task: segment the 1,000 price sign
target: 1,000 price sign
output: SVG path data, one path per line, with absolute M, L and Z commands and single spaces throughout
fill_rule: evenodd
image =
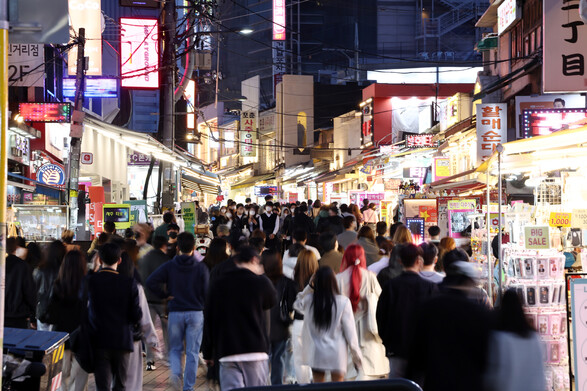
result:
M 550 215 L 549 225 L 552 227 L 567 227 L 565 228 L 571 227 L 571 222 L 572 214 L 570 213 L 563 213 L 552 212 Z

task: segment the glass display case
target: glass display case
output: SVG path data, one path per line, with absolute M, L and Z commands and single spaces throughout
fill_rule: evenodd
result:
M 13 205 L 12 207 L 14 214 L 14 222 L 20 226 L 22 233 L 27 241 L 49 241 L 60 238 L 62 233 L 67 227 L 67 206 L 30 205 Z

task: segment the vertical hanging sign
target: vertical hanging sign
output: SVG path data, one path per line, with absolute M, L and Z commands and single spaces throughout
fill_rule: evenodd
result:
M 286 27 L 285 29 L 286 21 L 286 15 L 285 0 L 273 0 L 273 41 L 285 41 L 286 37 Z
M 581 19 L 579 9 L 580 0 L 544 0 L 543 7 L 543 32 L 544 46 L 543 53 L 549 53 L 543 57 L 543 89 L 545 93 L 581 91 L 587 90 L 587 80 L 585 76 L 585 57 L 587 53 L 587 27 Z
M 477 104 L 476 109 L 477 157 L 477 164 L 481 163 L 492 155 L 498 144 L 507 142 L 507 103 L 489 103 L 487 104 Z
M 241 115 L 239 136 L 240 146 L 240 153 L 242 157 L 256 157 L 256 145 L 257 136 L 256 138 L 257 122 L 257 111 L 253 110 L 248 111 L 242 111 Z
M 103 17 L 101 11 L 101 0 L 68 0 L 70 27 L 77 35 L 79 28 L 85 28 L 85 34 L 86 40 L 84 48 L 84 55 L 90 59 L 88 60 L 86 74 L 91 76 L 102 75 L 102 29 Z M 73 45 L 68 53 L 68 75 L 75 75 L 77 71 L 77 45 Z

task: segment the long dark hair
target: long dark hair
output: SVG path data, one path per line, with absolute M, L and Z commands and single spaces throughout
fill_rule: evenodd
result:
M 55 270 L 56 273 L 59 270 L 62 263 L 66 254 L 66 248 L 64 244 L 60 240 L 56 240 L 47 245 L 47 255 L 42 261 L 39 265 L 39 269 Z
M 522 337 L 526 338 L 530 336 L 532 331 L 535 331 L 528 322 L 526 318 L 519 298 L 514 289 L 509 289 L 503 295 L 501 307 L 498 313 L 498 330 L 512 332 Z
M 208 267 L 210 271 L 216 266 L 223 262 L 229 258 L 229 256 L 226 251 L 228 245 L 225 239 L 221 238 L 214 238 L 210 243 L 205 257 L 203 261 Z
M 316 271 L 313 282 L 314 286 L 314 290 L 312 306 L 314 322 L 316 326 L 319 330 L 328 330 L 331 326 L 333 310 L 336 314 L 336 306 L 335 295 L 340 294 L 338 284 L 333 270 L 328 266 L 323 266 Z
M 71 250 L 66 254 L 60 267 L 58 275 L 54 283 L 55 285 L 55 292 L 62 298 L 68 298 L 78 297 L 87 268 L 87 263 L 84 254 L 78 250 Z

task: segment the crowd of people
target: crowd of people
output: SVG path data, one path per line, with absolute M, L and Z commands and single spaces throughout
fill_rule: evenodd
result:
M 195 236 L 182 231 L 169 211 L 158 228 L 141 223 L 119 236 L 113 223 L 104 223 L 104 232 L 95 239 L 87 253 L 80 250 L 69 231 L 44 248 L 16 237 L 7 239 L 5 325 L 11 327 L 70 332 L 64 359 L 62 390 L 85 390 L 89 373 L 94 373 L 97 390 L 142 390 L 143 370 L 150 371 L 165 357 L 171 370 L 170 383 L 175 390 L 193 390 L 199 365 L 205 362 L 208 381 L 224 390 L 271 384 L 410 378 L 427 390 L 544 390 L 544 380 L 541 347 L 535 331 L 526 320 L 517 294 L 505 292 L 500 309 L 494 310 L 484 290 L 478 287 L 478 270 L 452 238 L 439 238 L 439 227 L 429 228 L 430 241 L 416 245 L 406 225 L 379 221 L 374 204 L 365 199 L 362 209 L 355 205 L 322 205 L 319 201 L 280 204 L 268 199 L 265 205 L 228 201 L 226 205 L 198 211 L 200 222 L 208 222 L 213 237 L 204 256 L 197 252 Z M 163 338 L 159 340 L 155 325 L 162 328 Z

